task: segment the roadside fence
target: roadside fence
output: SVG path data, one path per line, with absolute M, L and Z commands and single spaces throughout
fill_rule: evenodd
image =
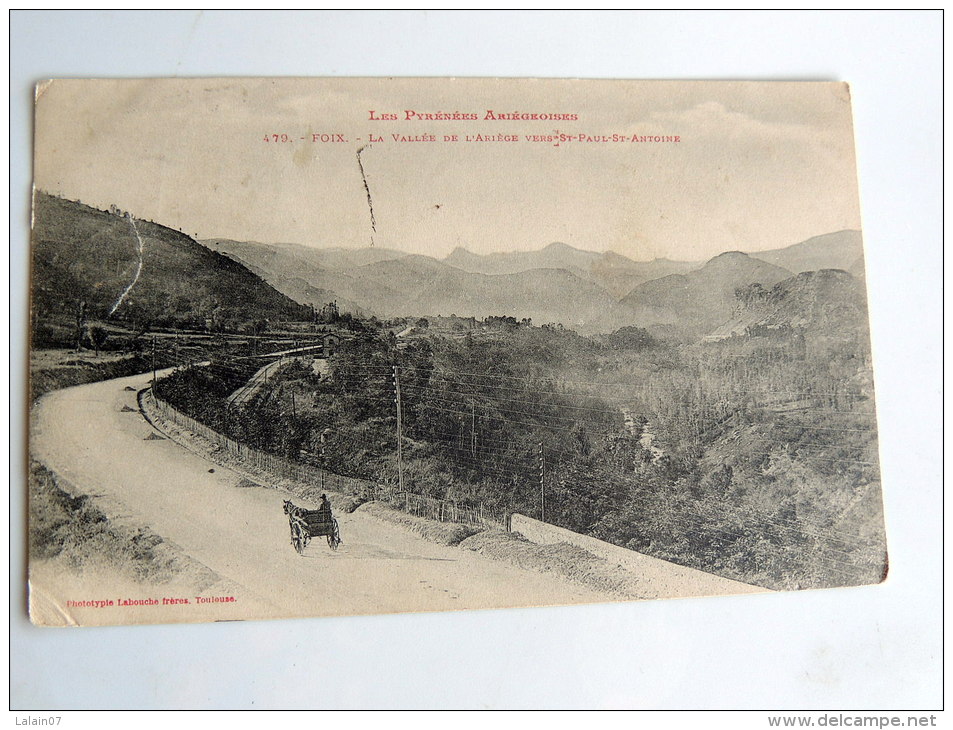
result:
M 385 485 L 374 485 L 374 498 L 407 513 L 439 521 L 459 523 L 485 528 L 508 530 L 508 515 L 501 511 L 487 510 L 482 504 L 476 507 L 468 507 L 446 500 L 438 499 L 405 491 L 401 492 Z
M 299 463 L 283 457 L 261 451 L 241 443 L 182 413 L 160 398 L 150 388 L 140 393 L 140 399 L 164 418 L 183 429 L 203 438 L 255 469 L 311 487 L 321 488 L 371 500 L 381 501 L 399 510 L 418 516 L 443 522 L 452 522 L 493 529 L 508 530 L 508 514 L 486 509 L 482 504 L 474 507 L 460 505 L 451 501 L 423 496 L 366 480 L 347 477 L 313 466 Z

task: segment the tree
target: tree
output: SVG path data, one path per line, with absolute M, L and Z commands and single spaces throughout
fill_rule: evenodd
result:
M 608 341 L 609 346 L 617 350 L 636 350 L 650 347 L 656 344 L 655 340 L 647 330 L 642 328 L 632 326 L 629 326 L 618 329 L 609 336 Z
M 317 320 L 322 323 L 331 324 L 337 323 L 340 319 L 340 312 L 336 300 L 323 305 L 317 315 Z
M 109 331 L 99 325 L 93 325 L 88 327 L 87 336 L 95 351 L 97 356 L 99 354 L 99 350 L 103 347 L 109 336 Z

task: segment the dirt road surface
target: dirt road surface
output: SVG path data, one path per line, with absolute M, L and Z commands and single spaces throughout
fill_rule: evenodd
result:
M 131 607 L 127 620 L 147 622 L 207 620 L 209 613 L 220 618 L 262 618 L 340 615 L 571 604 L 618 600 L 551 574 L 540 574 L 488 559 L 467 550 L 437 545 L 361 512 L 337 514 L 344 543 L 333 553 L 323 538 L 315 538 L 302 556 L 292 549 L 282 503 L 289 495 L 282 490 L 242 486 L 239 474 L 209 462 L 159 434 L 138 411 L 135 392 L 149 384 L 147 374 L 55 391 L 42 398 L 32 413 L 31 454 L 81 491 L 96 496 L 98 505 L 111 517 L 140 522 L 222 577 L 237 601 L 233 603 L 197 606 L 194 595 L 186 605 L 160 609 L 156 607 Z M 56 585 L 36 586 L 35 595 L 56 603 L 118 597 L 106 585 L 85 591 L 80 575 Z M 114 623 L 110 609 L 71 608 L 70 613 L 82 623 Z M 162 591 L 142 590 L 141 597 L 160 597 Z

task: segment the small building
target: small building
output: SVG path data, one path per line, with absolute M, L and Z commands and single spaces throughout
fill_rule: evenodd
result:
M 325 333 L 322 338 L 323 350 L 323 354 L 325 358 L 329 357 L 334 354 L 337 347 L 340 343 L 341 339 L 338 334 L 331 332 L 333 333 Z

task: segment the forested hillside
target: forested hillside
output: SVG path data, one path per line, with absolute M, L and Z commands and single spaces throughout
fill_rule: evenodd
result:
M 122 322 L 135 327 L 176 326 L 237 330 L 246 324 L 266 319 L 275 321 L 310 318 L 310 310 L 281 294 L 238 263 L 205 248 L 185 234 L 119 210 L 104 211 L 37 191 L 34 200 L 32 251 L 32 300 L 34 327 L 75 321 L 77 317 Z
M 221 379 L 230 372 L 224 364 L 182 373 L 163 384 L 163 392 L 181 408 L 263 448 L 349 475 L 397 485 L 396 382 L 400 386 L 404 485 L 409 491 L 471 505 L 525 513 L 629 548 L 736 579 L 775 588 L 830 586 L 878 581 L 886 567 L 868 340 L 847 321 L 840 337 L 811 322 L 758 328 L 713 342 L 663 342 L 633 326 L 607 336 L 584 337 L 558 327 L 537 327 L 508 318 L 489 318 L 463 335 L 421 334 L 403 345 L 386 330 L 369 331 L 345 344 L 328 360 L 328 373 L 321 378 L 305 363 L 288 366 L 244 414 L 227 410 L 221 400 L 242 378 Z M 750 293 L 739 292 L 738 309 L 758 305 Z M 778 291 L 812 290 L 795 280 Z

